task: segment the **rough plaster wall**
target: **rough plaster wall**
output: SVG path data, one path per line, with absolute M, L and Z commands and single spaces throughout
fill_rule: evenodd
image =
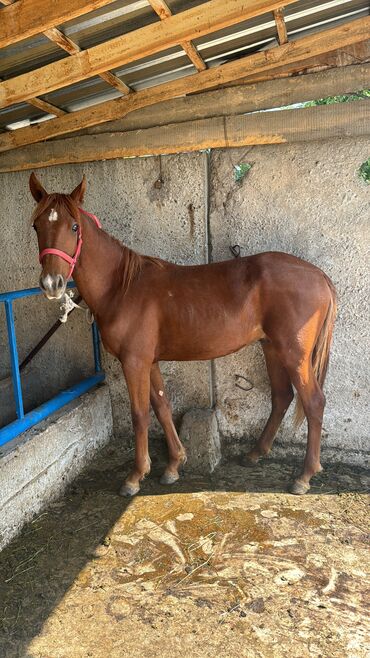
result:
M 37 172 L 47 191 L 71 191 L 86 173 L 88 184 L 84 207 L 100 218 L 106 230 L 135 250 L 185 264 L 205 262 L 207 249 L 206 212 L 206 154 L 192 154 L 164 157 L 128 159 L 41 169 Z M 0 198 L 0 217 L 2 225 L 5 257 L 0 265 L 1 279 L 1 291 L 37 285 L 39 270 L 35 237 L 28 221 L 34 205 L 28 190 L 29 171 L 0 176 L 1 189 L 12 191 Z M 29 375 L 24 378 L 24 391 L 33 393 L 27 401 L 29 406 L 48 398 L 57 390 L 91 371 L 91 347 L 88 329 L 80 312 L 76 310 L 73 317 L 57 333 L 34 361 Z M 162 369 L 177 419 L 191 406 L 209 406 L 209 363 L 170 364 L 163 364 Z M 14 303 L 18 329 L 17 337 L 22 357 L 40 339 L 58 316 L 58 305 L 39 297 Z M 131 433 L 131 423 L 126 388 L 119 363 L 107 354 L 103 354 L 103 366 L 106 371 L 112 398 L 115 434 L 126 439 Z M 0 406 L 3 418 L 15 413 L 10 405 L 11 392 L 0 385 Z M 4 318 L 0 317 L 1 351 L 4 345 Z M 164 182 L 159 190 L 153 185 L 160 175 Z M 9 373 L 9 366 L 5 363 L 0 365 L 1 373 Z M 158 432 L 158 424 L 153 431 Z
M 368 276 L 369 215 L 370 187 L 358 178 L 358 167 L 370 156 L 370 144 L 368 138 L 339 140 L 306 144 L 269 146 L 213 152 L 211 157 L 210 228 L 213 261 L 230 258 L 229 245 L 240 244 L 244 255 L 271 250 L 280 250 L 305 258 L 323 269 L 332 279 L 338 290 L 339 309 L 331 362 L 326 384 L 327 406 L 324 421 L 324 444 L 334 455 L 337 449 L 356 451 L 368 448 L 369 425 L 368 402 L 369 389 Z M 262 350 L 256 345 L 243 350 L 238 354 L 215 361 L 216 394 L 219 426 L 224 438 L 224 447 L 236 452 L 240 450 L 240 439 L 257 437 L 269 413 L 269 388 Z M 278 436 L 283 444 L 302 441 L 304 428 L 294 436 L 289 416 Z M 252 168 L 241 184 L 234 182 L 233 166 L 241 162 L 254 163 Z M 240 373 L 249 378 L 255 387 L 250 393 L 244 393 L 234 385 L 234 373 Z

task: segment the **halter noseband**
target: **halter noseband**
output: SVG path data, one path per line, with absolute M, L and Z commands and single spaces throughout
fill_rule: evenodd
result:
M 70 269 L 68 275 L 68 280 L 72 275 L 74 269 L 80 255 L 83 241 L 82 238 L 82 230 L 80 225 L 77 234 L 77 244 L 75 252 L 73 256 L 71 256 L 65 252 L 58 249 L 52 248 L 46 248 L 40 252 L 39 257 L 39 262 L 42 263 L 42 259 L 49 254 L 58 256 L 64 260 L 70 265 Z M 94 215 L 81 208 L 79 208 L 80 213 L 82 213 L 91 218 L 95 223 L 97 227 L 101 229 L 102 226 L 98 218 Z

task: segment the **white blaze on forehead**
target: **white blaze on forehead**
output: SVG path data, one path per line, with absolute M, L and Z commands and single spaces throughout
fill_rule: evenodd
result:
M 52 222 L 57 221 L 58 217 L 58 214 L 56 210 L 53 209 L 52 208 L 48 218 L 50 222 Z

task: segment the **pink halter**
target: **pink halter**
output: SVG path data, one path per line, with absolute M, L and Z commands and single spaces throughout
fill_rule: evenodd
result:
M 83 241 L 82 238 L 82 230 L 80 225 L 77 234 L 77 244 L 75 252 L 73 256 L 71 256 L 65 252 L 58 249 L 52 248 L 46 248 L 40 252 L 39 257 L 39 262 L 41 263 L 44 256 L 49 254 L 58 256 L 70 264 L 70 268 L 67 279 L 71 278 L 73 272 L 76 264 L 80 255 Z M 98 218 L 94 215 L 81 208 L 79 208 L 80 213 L 82 213 L 91 218 L 95 223 L 99 229 L 103 228 Z

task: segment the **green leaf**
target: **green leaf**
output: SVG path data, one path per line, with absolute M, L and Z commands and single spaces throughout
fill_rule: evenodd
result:
M 245 177 L 252 167 L 252 163 L 239 163 L 238 165 L 234 165 L 234 177 L 236 182 L 240 183 Z
M 368 158 L 368 160 L 364 162 L 361 166 L 359 170 L 359 174 L 362 179 L 363 177 L 363 180 L 369 184 L 370 184 L 370 158 Z

